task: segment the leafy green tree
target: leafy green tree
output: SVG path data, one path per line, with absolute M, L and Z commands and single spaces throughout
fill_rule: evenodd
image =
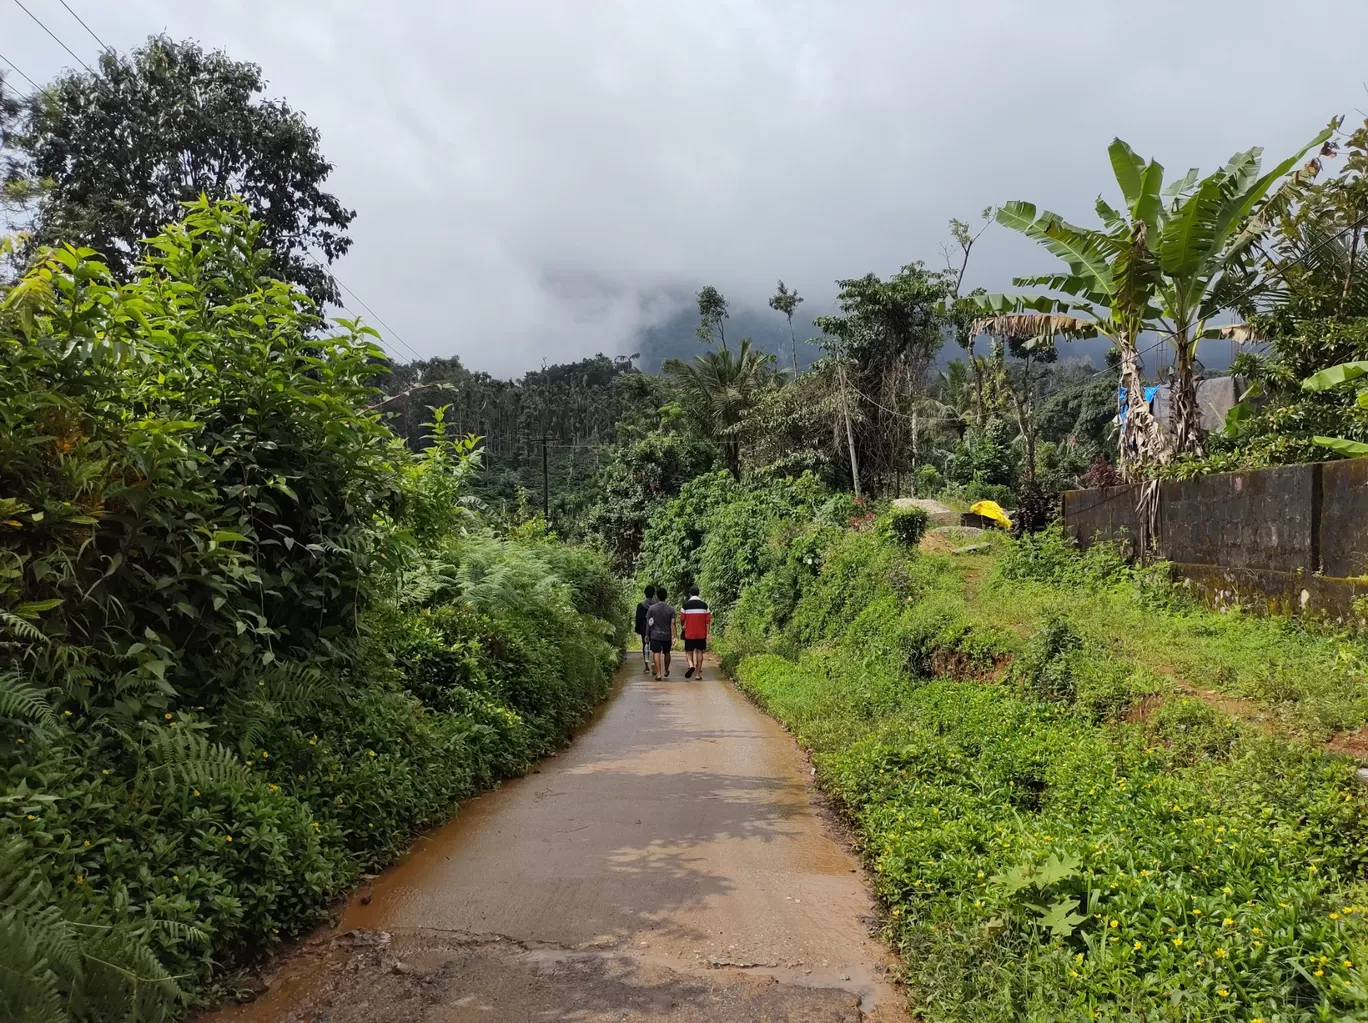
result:
M 769 300 L 770 307 L 786 317 L 790 334 L 791 346 L 792 366 L 795 377 L 799 371 L 796 349 L 796 337 L 793 326 L 793 316 L 798 304 L 804 301 L 795 290 L 789 291 L 784 282 L 779 279 L 776 292 Z
M 1260 174 L 1260 149 L 1234 155 L 1224 168 L 1200 180 L 1195 168 L 1164 190 L 1162 165 L 1139 157 L 1119 138 L 1109 148 L 1114 175 L 1126 204 L 1120 212 L 1099 196 L 1096 207 L 1104 229 L 1077 228 L 1050 211 L 1039 213 L 1031 203 L 1009 202 L 996 213 L 998 222 L 1040 243 L 1068 266 L 1066 272 L 1016 279 L 1014 285 L 1046 288 L 1047 294 L 1030 298 L 990 296 L 978 302 L 988 314 L 976 328 L 1007 336 L 1040 338 L 1106 336 L 1121 354 L 1121 386 L 1128 395 L 1140 395 L 1143 386 L 1138 345 L 1144 331 L 1159 331 L 1175 355 L 1172 437 L 1166 436 L 1140 401 L 1130 400 L 1123 420 L 1121 452 L 1124 466 L 1168 461 L 1174 451 L 1200 454 L 1202 447 L 1193 371 L 1198 341 L 1208 337 L 1248 337 L 1248 326 L 1210 327 L 1211 318 L 1240 304 L 1243 258 L 1268 224 L 1251 216 L 1276 183 L 1310 150 L 1329 138 L 1329 128 L 1269 172 Z
M 138 261 L 143 241 L 182 216 L 182 204 L 206 194 L 210 199 L 242 198 L 262 225 L 261 241 L 271 252 L 270 274 L 303 287 L 317 303 L 340 299 L 332 278 L 307 255 L 316 249 L 328 263 L 346 253 L 352 242 L 345 232 L 355 216 L 321 186 L 333 167 L 319 152 L 319 133 L 283 101 L 258 99 L 265 86 L 259 66 L 156 35 L 130 55 L 102 54 L 99 75 L 73 71 L 49 86 L 31 108 L 21 142 L 28 155 L 26 176 L 41 187 L 33 229 L 35 243 L 47 245 L 66 242 L 95 249 L 117 279 L 127 279 Z
M 675 359 L 665 363 L 665 372 L 679 387 L 682 410 L 702 436 L 718 444 L 729 472 L 738 481 L 741 475 L 742 428 L 748 411 L 761 391 L 772 381 L 773 354 L 755 351 L 749 338 L 742 338 L 737 353 L 727 350 L 708 352 L 690 364 Z
M 838 282 L 840 314 L 815 318 L 814 323 L 823 333 L 822 347 L 830 357 L 819 370 L 838 379 L 840 419 L 848 419 L 849 442 L 861 479 L 891 481 L 912 467 L 904 459 L 911 451 L 912 405 L 925 390 L 928 371 L 944 339 L 945 301 L 953 282 L 949 273 L 927 270 L 922 262 L 914 262 L 886 280 L 872 273 Z
M 347 641 L 366 596 L 375 549 L 360 533 L 396 502 L 398 478 L 390 467 L 393 438 L 366 408 L 376 393 L 364 384 L 380 351 L 370 330 L 348 321 L 338 335 L 316 336 L 317 310 L 301 292 L 266 276 L 272 254 L 260 244 L 264 230 L 240 203 L 200 201 L 143 256 L 133 283 L 121 287 L 91 249 L 58 248 L 10 292 L 0 322 L 0 491 L 6 511 L 0 544 L 14 570 L 0 578 L 0 612 L 26 617 L 18 608 L 49 607 L 39 627 L 52 642 L 31 651 L 50 685 L 71 685 L 57 640 L 82 643 L 89 684 L 71 695 L 85 704 L 122 706 L 137 679 L 141 705 L 156 707 L 176 692 L 210 702 L 235 673 L 259 669 L 263 644 L 271 651 L 265 663 Z M 274 554 L 269 560 L 251 555 L 264 547 Z
M 618 447 L 612 460 L 600 470 L 594 482 L 597 500 L 587 514 L 585 530 L 608 553 L 615 570 L 625 577 L 634 573 L 648 522 L 661 503 L 674 497 L 688 481 L 712 470 L 716 463 L 717 451 L 712 445 L 688 432 L 681 432 L 667 426 L 651 431 Z
M 708 284 L 697 292 L 696 297 L 700 322 L 695 332 L 699 341 L 706 345 L 719 344 L 723 351 L 727 351 L 724 322 L 729 316 L 729 303 L 716 287 Z

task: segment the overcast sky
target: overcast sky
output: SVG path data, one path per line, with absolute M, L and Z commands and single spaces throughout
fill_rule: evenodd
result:
M 1277 160 L 1310 138 L 1335 113 L 1368 110 L 1360 43 L 1368 37 L 1368 1 L 1333 0 L 1297 5 L 1250 0 L 1036 0 L 827 0 L 823 3 L 696 0 L 520 2 L 516 0 L 125 0 L 117 4 L 67 0 L 106 42 L 123 50 L 162 30 L 261 64 L 272 96 L 285 98 L 322 131 L 324 153 L 337 166 L 328 186 L 356 211 L 353 251 L 334 270 L 403 339 L 386 338 L 396 355 L 459 355 L 468 365 L 504 375 L 596 352 L 628 351 L 636 330 L 669 314 L 680 295 L 713 282 L 736 304 L 763 306 L 778 276 L 818 304 L 831 301 L 835 278 L 893 271 L 916 258 L 938 266 L 948 218 L 1018 197 L 1088 221 L 1098 191 L 1114 192 L 1104 149 L 1117 134 L 1173 171 L 1213 167 L 1237 150 L 1260 144 Z M 40 81 L 75 62 L 10 0 L 0 0 L 0 51 Z M 1023 240 L 993 228 L 976 249 L 968 283 L 1004 291 L 1012 276 L 1050 265 Z M 92 64 L 97 45 L 57 0 L 22 1 L 73 49 Z

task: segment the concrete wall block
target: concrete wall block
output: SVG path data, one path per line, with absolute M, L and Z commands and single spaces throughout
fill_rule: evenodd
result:
M 1291 466 L 1259 471 L 1214 475 L 1164 484 L 1161 494 L 1160 551 L 1163 557 L 1174 562 L 1282 572 L 1315 572 L 1315 559 L 1313 499 L 1315 466 Z
M 1320 566 L 1326 577 L 1353 578 L 1368 575 L 1368 458 L 1323 463 L 1322 469 L 1322 492 L 1320 526 Z

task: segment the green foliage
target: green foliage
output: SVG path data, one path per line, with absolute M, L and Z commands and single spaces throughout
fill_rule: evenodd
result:
M 853 528 L 831 542 L 815 575 L 800 577 L 801 597 L 788 634 L 767 651 L 743 616 L 761 613 L 768 576 L 744 594 L 721 645 L 741 686 L 775 713 L 812 750 L 819 781 L 855 819 L 886 910 L 885 934 L 902 952 L 911 1001 L 918 1017 L 936 1021 L 1122 1018 L 1245 1020 L 1355 1018 L 1360 1006 L 1358 969 L 1368 938 L 1360 919 L 1358 884 L 1368 848 L 1368 810 L 1353 778 L 1353 764 L 1305 743 L 1244 728 L 1203 701 L 1178 697 L 1119 640 L 1115 619 L 1146 614 L 1178 635 L 1158 657 L 1183 657 L 1189 633 L 1216 664 L 1217 621 L 1273 646 L 1291 647 L 1292 637 L 1278 626 L 1208 613 L 1154 598 L 1154 584 L 1105 550 L 1089 559 L 1069 548 L 1055 530 L 1003 544 L 1002 563 L 977 598 L 967 599 L 953 560 L 906 554 L 878 532 Z M 1034 635 L 1024 646 L 1015 636 L 1023 607 L 1040 608 Z M 1014 652 L 1016 661 L 998 684 L 993 665 Z
M 603 556 L 563 544 L 537 524 L 501 536 L 482 524 L 465 491 L 480 453 L 474 440 L 450 441 L 445 412 L 436 412 L 429 446 L 414 456 L 379 422 L 368 380 L 381 352 L 353 322 L 325 335 L 306 295 L 268 276 L 271 258 L 243 205 L 202 200 L 151 242 L 132 282 L 118 287 L 90 249 L 61 248 L 20 282 L 0 310 L 0 734 L 0 1008 L 7 1019 L 176 1019 L 226 971 L 250 964 L 313 923 L 361 871 L 389 861 L 421 828 L 444 820 L 458 801 L 515 773 L 558 744 L 607 690 L 625 631 L 626 601 Z
M 530 371 L 514 382 L 466 369 L 455 356 L 382 366 L 373 383 L 389 394 L 382 408 L 386 423 L 416 451 L 426 447 L 433 406 L 450 403 L 447 427 L 452 436 L 476 435 L 482 439 L 482 466 L 467 483 L 467 494 L 508 520 L 518 516 L 522 505 L 540 506 L 543 464 L 541 438 L 547 437 L 546 468 L 551 521 L 563 536 L 579 536 L 586 517 L 601 497 L 597 478 L 623 447 L 631 445 L 641 433 L 657 427 L 658 409 L 667 402 L 663 380 L 637 372 L 630 357 L 598 356 Z
M 724 322 L 729 316 L 729 303 L 716 287 L 707 284 L 696 295 L 699 317 L 699 323 L 695 333 L 700 342 L 707 345 L 720 344 L 723 351 L 727 351 Z
M 819 482 L 809 474 L 795 479 L 779 477 L 751 486 L 737 484 L 724 472 L 695 478 L 682 488 L 678 497 L 664 506 L 654 515 L 645 535 L 641 579 L 664 584 L 671 593 L 680 594 L 696 581 L 719 621 L 724 619 L 745 588 L 757 581 L 774 563 L 775 554 L 769 543 L 775 525 L 785 521 L 803 522 L 815 516 L 825 495 Z
M 997 211 L 997 222 L 1036 241 L 1065 264 L 1065 272 L 1015 279 L 1015 285 L 1045 289 L 1037 296 L 986 296 L 978 302 L 986 316 L 978 327 L 1001 336 L 1038 338 L 1106 336 L 1121 354 L 1121 386 L 1132 395 L 1141 389 L 1137 348 L 1143 330 L 1160 330 L 1173 351 L 1175 368 L 1172 437 L 1162 433 L 1151 415 L 1136 403 L 1121 425 L 1120 457 L 1127 463 L 1166 463 L 1174 452 L 1199 456 L 1204 452 L 1193 375 L 1197 346 L 1205 337 L 1240 336 L 1244 328 L 1210 328 L 1209 320 L 1235 305 L 1245 311 L 1249 254 L 1271 227 L 1268 217 L 1254 215 L 1278 184 L 1295 191 L 1300 175 L 1287 176 L 1300 159 L 1331 137 L 1333 125 L 1271 170 L 1261 173 L 1261 149 L 1234 154 L 1224 167 L 1199 180 L 1195 168 L 1164 189 L 1164 167 L 1140 157 L 1123 140 L 1114 139 L 1109 149 L 1114 175 L 1125 203 L 1118 210 L 1099 196 L 1096 207 L 1103 229 L 1081 228 L 1025 202 L 1008 202 Z
M 303 286 L 316 302 L 341 300 L 334 281 L 307 253 L 316 248 L 328 262 L 346 253 L 352 244 L 345 232 L 355 215 L 321 187 L 332 167 L 319 152 L 319 133 L 284 102 L 258 99 L 265 83 L 259 66 L 232 60 L 222 52 L 205 53 L 197 44 L 155 35 L 128 57 L 109 51 L 99 57 L 99 73 L 69 72 L 44 91 L 18 141 L 27 154 L 26 177 L 39 186 L 34 242 L 41 245 L 72 244 L 96 249 L 119 281 L 128 278 L 138 263 L 144 241 L 181 216 L 180 205 L 206 195 L 212 200 L 242 197 L 259 222 L 262 239 L 269 250 L 270 276 Z
M 891 537 L 900 545 L 907 548 L 915 548 L 920 541 L 929 524 L 929 516 L 925 509 L 917 506 L 891 509 L 885 521 L 885 525 Z
M 629 575 L 637 565 L 649 519 L 660 503 L 675 497 L 687 482 L 712 470 L 716 459 L 715 449 L 700 439 L 673 431 L 654 430 L 618 448 L 611 462 L 600 471 L 595 485 L 601 497 L 588 513 L 585 529 L 609 554 L 613 567 L 622 575 Z
M 728 469 L 738 481 L 741 477 L 742 431 L 748 411 L 756 400 L 774 381 L 772 366 L 775 356 L 755 350 L 749 338 L 742 338 L 736 353 L 726 349 L 708 352 L 688 364 L 678 360 L 669 360 L 664 367 L 665 373 L 678 384 L 682 412 L 699 433 L 719 446 Z
M 966 488 L 972 485 L 1013 488 L 1016 481 L 1016 462 L 1007 443 L 987 430 L 970 429 L 947 458 L 944 470 L 947 482 Z

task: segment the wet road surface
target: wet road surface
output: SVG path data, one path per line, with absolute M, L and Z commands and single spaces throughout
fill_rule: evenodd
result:
M 270 975 L 271 989 L 254 1002 L 202 1018 L 218 1023 L 520 1020 L 629 1021 L 906 1021 L 901 992 L 884 976 L 889 953 L 869 935 L 874 908 L 857 864 L 808 790 L 810 770 L 789 735 L 709 670 L 706 682 L 652 679 L 628 656 L 614 697 L 571 746 L 527 776 L 463 805 L 457 818 L 419 842 L 411 856 L 354 896 L 337 928 L 309 939 Z

